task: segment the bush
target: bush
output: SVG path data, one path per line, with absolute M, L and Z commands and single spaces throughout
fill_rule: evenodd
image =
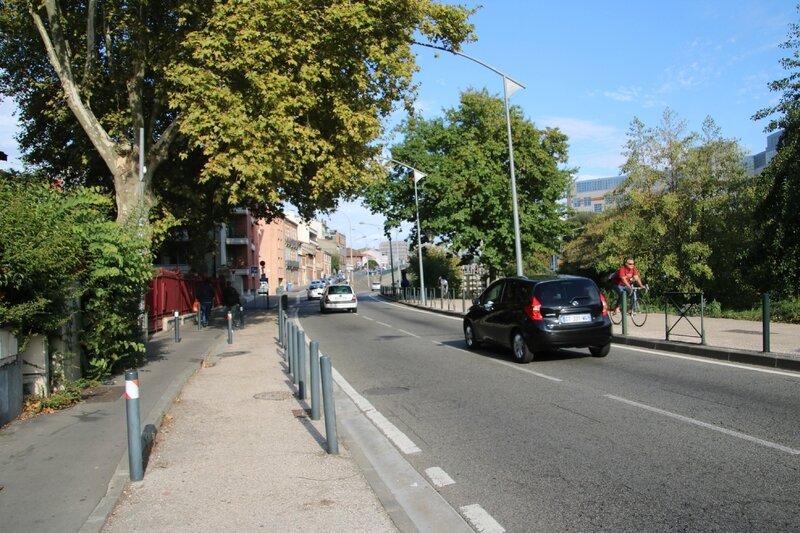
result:
M 66 191 L 51 188 L 43 177 L 30 174 L 0 175 L 0 265 L 0 326 L 10 330 L 24 344 L 31 334 L 53 334 L 72 317 L 74 302 L 80 301 L 83 321 L 81 339 L 91 368 L 84 369 L 92 379 L 102 377 L 116 367 L 135 364 L 144 352 L 138 323 L 140 300 L 153 271 L 148 236 L 142 228 L 118 225 L 111 220 L 113 200 L 96 189 L 82 188 Z

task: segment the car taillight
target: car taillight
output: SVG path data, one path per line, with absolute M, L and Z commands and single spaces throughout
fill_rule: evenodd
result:
M 356 295 L 354 294 L 352 294 L 351 299 L 351 301 L 356 301 Z
M 607 302 L 603 294 L 601 293 L 600 292 L 600 297 L 602 305 L 602 315 L 607 316 L 608 314 L 608 309 Z
M 541 313 L 541 304 L 538 299 L 534 296 L 529 304 L 524 307 L 525 312 L 532 320 L 537 321 L 543 320 L 543 317 Z

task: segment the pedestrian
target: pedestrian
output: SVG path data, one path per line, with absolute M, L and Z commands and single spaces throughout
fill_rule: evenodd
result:
M 223 290 L 222 299 L 222 303 L 231 310 L 240 303 L 240 297 L 238 292 L 232 285 L 230 281 L 227 281 Z
M 642 282 L 638 271 L 635 266 L 635 262 L 633 258 L 626 258 L 623 263 L 617 271 L 615 282 L 615 288 L 618 297 L 616 305 L 613 311 L 615 313 L 619 313 L 622 300 L 622 296 L 624 292 L 632 293 L 634 281 L 639 287 L 644 288 L 644 284 Z
M 439 281 L 441 292 L 442 297 L 445 297 L 448 293 L 448 282 L 446 278 L 441 276 L 440 275 Z
M 208 325 L 215 296 L 214 290 L 208 278 L 204 277 L 202 282 L 197 291 L 196 297 L 199 302 L 200 312 L 200 318 L 201 326 L 205 327 Z

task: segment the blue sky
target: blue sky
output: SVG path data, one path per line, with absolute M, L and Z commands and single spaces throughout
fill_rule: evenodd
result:
M 751 120 L 753 113 L 776 102 L 778 95 L 769 91 L 766 84 L 785 75 L 778 61 L 790 52 L 778 46 L 786 40 L 789 23 L 800 22 L 795 2 L 771 0 L 673 0 L 669 2 L 602 2 L 579 0 L 558 2 L 535 0 L 483 0 L 484 7 L 473 17 L 478 40 L 463 47 L 463 52 L 489 64 L 526 86 L 510 98 L 536 126 L 557 126 L 569 136 L 571 167 L 578 167 L 578 178 L 618 175 L 629 124 L 636 116 L 650 127 L 658 124 L 665 108 L 669 107 L 687 122 L 688 131 L 699 131 L 706 116 L 714 118 L 725 137 L 738 139 L 745 149 L 754 153 L 766 148 L 765 123 Z M 417 108 L 428 118 L 440 116 L 443 109 L 457 107 L 460 93 L 471 87 L 502 96 L 502 77 L 466 59 L 421 47 L 414 47 L 421 70 L 414 78 L 419 85 Z M 381 233 L 379 229 L 359 223 L 382 224 L 382 216 L 372 215 L 357 203 L 344 203 L 336 214 L 322 218 L 347 235 L 351 230 L 357 247 Z M 11 116 L 13 108 L 7 101 L 0 103 L 0 149 L 10 155 L 10 165 L 16 165 L 18 150 L 13 140 L 15 122 Z M 474 8 L 479 2 L 465 0 L 461 3 Z
M 699 131 L 706 116 L 713 117 L 724 137 L 737 139 L 745 150 L 755 153 L 766 149 L 765 121 L 750 120 L 754 112 L 776 103 L 779 95 L 769 91 L 767 84 L 786 75 L 779 62 L 791 52 L 778 46 L 786 40 L 790 23 L 800 21 L 795 2 L 771 0 L 673 0 L 669 2 L 624 2 L 512 0 L 459 1 L 469 7 L 485 4 L 473 18 L 478 41 L 464 45 L 463 52 L 488 64 L 525 86 L 511 96 L 511 103 L 521 107 L 526 117 L 538 126 L 558 127 L 569 136 L 570 167 L 578 168 L 577 179 L 618 175 L 629 125 L 636 116 L 648 126 L 657 126 L 667 106 L 687 123 L 687 131 Z M 415 79 L 419 85 L 417 107 L 427 119 L 441 115 L 443 109 L 457 107 L 460 93 L 471 87 L 502 97 L 502 77 L 462 57 L 415 46 L 420 70 Z M 382 221 L 355 203 L 339 208 L 351 218 L 355 230 L 356 220 Z M 332 215 L 334 225 L 346 233 L 349 225 L 343 216 Z

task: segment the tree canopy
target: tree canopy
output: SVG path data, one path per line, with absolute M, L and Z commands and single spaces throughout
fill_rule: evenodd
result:
M 174 0 L 140 3 L 120 0 L 77 2 L 8 0 L 0 4 L 0 93 L 14 97 L 20 110 L 22 147 L 29 162 L 42 165 L 73 183 L 101 183 L 115 191 L 118 221 L 128 217 L 141 202 L 146 208 L 162 204 L 157 216 L 198 220 L 215 214 L 208 206 L 244 206 L 267 218 L 280 213 L 284 202 L 293 203 L 305 217 L 335 207 L 340 198 L 349 197 L 370 180 L 374 170 L 363 163 L 377 152 L 382 121 L 396 105 L 413 97 L 412 75 L 416 67 L 410 48 L 414 33 L 454 50 L 472 37 L 472 26 L 466 21 L 473 11 L 458 5 L 441 5 L 428 0 L 380 0 L 366 3 L 341 0 L 236 0 L 228 2 Z M 139 184 L 139 129 L 144 129 L 143 182 Z
M 756 211 L 757 246 L 749 259 L 756 268 L 761 287 L 784 297 L 789 296 L 797 298 L 800 293 L 800 212 L 797 208 L 800 194 L 800 25 L 794 23 L 789 26 L 789 36 L 782 46 L 791 52 L 791 56 L 783 59 L 781 63 L 788 75 L 769 84 L 771 90 L 782 93 L 778 104 L 761 110 L 753 116 L 754 120 L 773 116 L 767 130 L 783 129 L 776 155 L 760 176 L 759 188 L 766 192 Z
M 736 268 L 747 255 L 754 238 L 752 224 L 755 202 L 752 180 L 745 174 L 742 151 L 737 142 L 723 137 L 712 118 L 707 118 L 700 133 L 687 131 L 686 124 L 671 109 L 665 109 L 660 124 L 654 127 L 647 126 L 638 119 L 632 120 L 626 147 L 626 161 L 621 169 L 627 180 L 621 187 L 618 204 L 588 221 L 580 235 L 565 248 L 565 269 L 598 275 L 616 269 L 626 257 L 635 257 L 647 283 L 659 290 L 686 292 L 703 291 L 716 298 L 735 297 L 732 289 L 741 285 L 746 273 Z
M 427 242 L 441 242 L 460 255 L 479 257 L 480 262 L 496 274 L 515 272 L 515 253 L 506 122 L 503 101 L 485 91 L 470 90 L 462 93 L 459 108 L 445 110 L 443 117 L 429 120 L 418 117 L 410 117 L 398 129 L 404 140 L 391 147 L 391 158 L 424 172 L 427 176 L 417 184 L 422 237 Z M 567 208 L 557 201 L 565 196 L 571 181 L 572 171 L 563 167 L 567 160 L 567 137 L 557 129 L 539 129 L 525 118 L 517 106 L 511 108 L 511 116 L 521 237 L 525 270 L 531 273 L 545 271 L 551 254 L 557 249 L 559 237 L 568 230 L 563 218 Z M 386 214 L 388 226 L 416 220 L 414 185 L 405 167 L 395 166 L 386 179 L 370 188 L 366 201 L 373 211 Z

